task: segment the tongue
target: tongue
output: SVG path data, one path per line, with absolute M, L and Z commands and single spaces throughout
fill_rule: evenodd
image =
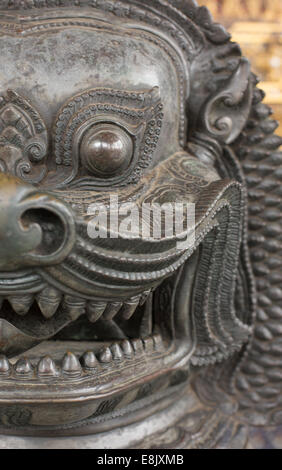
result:
M 31 348 L 52 337 L 66 326 L 72 322 L 73 318 L 64 309 L 63 311 L 59 310 L 51 320 L 45 320 L 42 316 L 35 313 L 30 313 L 24 317 L 21 317 L 10 311 L 2 312 L 4 318 L 0 318 L 0 353 L 4 354 L 9 357 L 23 353 Z

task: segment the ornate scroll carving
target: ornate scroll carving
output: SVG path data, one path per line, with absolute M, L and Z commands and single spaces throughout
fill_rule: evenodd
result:
M 158 87 L 150 91 L 132 92 L 96 88 L 85 92 L 72 98 L 59 112 L 54 129 L 54 151 L 57 165 L 65 165 L 67 177 L 63 185 L 72 183 L 76 177 L 78 180 L 74 186 L 97 185 L 109 185 L 135 183 L 140 179 L 144 170 L 150 166 L 158 141 L 162 126 L 163 114 L 163 106 L 161 102 Z M 131 161 L 128 169 L 116 178 L 108 180 L 85 177 L 87 173 L 83 174 L 83 168 L 80 155 L 80 143 L 86 132 L 100 123 L 113 123 L 118 127 L 125 130 L 131 137 L 134 149 Z
M 48 140 L 46 126 L 38 113 L 27 100 L 23 98 L 14 91 L 10 90 L 5 94 L 0 97 L 0 159 L 2 171 L 11 173 L 21 178 L 27 182 L 38 183 L 43 179 L 46 173 L 46 166 L 44 160 L 46 156 Z
M 234 72 L 226 85 L 208 101 L 203 112 L 204 125 L 207 133 L 216 138 L 219 142 L 229 144 L 235 140 L 241 132 L 245 125 L 250 111 L 252 96 L 252 85 L 250 79 L 250 67 L 249 63 L 246 59 L 242 59 L 236 71 Z

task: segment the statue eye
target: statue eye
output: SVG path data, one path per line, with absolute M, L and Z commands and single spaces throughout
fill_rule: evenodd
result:
M 57 115 L 54 125 L 54 138 L 53 147 L 57 170 L 56 176 L 60 182 L 55 184 L 59 187 L 79 188 L 101 190 L 138 182 L 145 171 L 152 164 L 161 132 L 164 116 L 159 87 L 137 92 L 117 90 L 106 88 L 93 88 L 75 96 L 61 107 Z
M 84 135 L 81 142 L 80 151 L 80 155 L 83 166 L 95 176 L 103 178 L 112 177 L 120 173 L 128 168 L 133 157 L 133 152 L 134 148 L 131 136 L 125 131 L 118 126 L 113 124 L 97 124 L 90 128 Z

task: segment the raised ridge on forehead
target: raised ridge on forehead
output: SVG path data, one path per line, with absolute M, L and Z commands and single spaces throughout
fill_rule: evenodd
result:
M 81 6 L 88 5 L 90 6 L 95 5 L 95 0 L 32 0 L 2 0 L 0 7 L 0 10 L 5 9 L 19 9 L 26 8 L 24 9 L 35 8 L 59 7 L 70 6 Z M 194 7 L 195 8 L 198 6 L 195 0 L 177 0 L 172 2 L 168 0 L 166 3 L 169 7 L 171 2 L 175 7 L 185 11 L 188 8 Z M 146 0 L 142 2 L 136 2 L 139 3 L 146 4 Z M 147 3 L 150 4 L 150 2 Z
M 118 1 L 114 0 L 75 0 L 4 0 L 0 6 L 0 18 L 2 17 L 6 20 L 11 21 L 11 17 L 10 11 L 18 11 L 18 14 L 12 19 L 21 22 L 25 20 L 24 15 L 33 14 L 37 9 L 48 14 L 48 9 L 52 9 L 52 16 L 56 15 L 56 11 L 64 10 L 68 15 L 72 12 L 79 12 L 79 14 L 83 14 L 84 9 L 87 9 L 87 15 L 98 11 L 102 15 L 106 15 L 119 18 L 123 23 L 125 19 L 140 22 L 147 25 L 155 30 L 160 30 L 162 34 L 171 39 L 181 48 L 188 61 L 199 53 L 205 42 L 204 36 L 199 27 L 193 21 L 174 6 L 172 7 L 169 3 L 162 0 L 129 1 L 125 0 Z M 200 9 L 192 2 L 194 11 Z M 193 13 L 189 11 L 193 18 Z
M 173 41 L 170 48 L 168 39 L 162 34 L 152 34 L 151 30 L 135 27 L 136 22 L 128 22 L 128 28 L 119 20 L 95 10 L 88 10 L 80 15 L 73 9 L 67 10 L 56 9 L 51 12 L 43 9 L 40 13 L 36 10 L 35 15 L 23 13 L 0 16 L 0 26 L 2 50 L 0 92 L 5 92 L 7 88 L 11 88 L 31 101 L 41 115 L 48 129 L 53 128 L 55 118 L 61 107 L 75 96 L 93 88 L 105 87 L 116 90 L 139 91 L 159 87 L 164 105 L 165 122 L 164 127 L 170 138 L 168 144 L 164 136 L 160 141 L 156 160 L 177 150 L 186 143 L 186 127 L 185 102 L 189 95 L 189 78 L 187 68 L 187 62 Z M 134 54 L 127 54 L 130 47 L 134 49 Z M 21 70 L 26 70 L 27 74 L 22 74 Z M 44 29 L 40 26 L 44 20 Z
M 118 16 L 136 19 L 145 22 L 153 23 L 155 27 L 160 27 L 167 30 L 168 34 L 172 35 L 182 46 L 186 41 L 185 34 L 192 36 L 195 43 L 197 43 L 198 47 L 202 47 L 206 39 L 215 44 L 220 44 L 224 43 L 230 39 L 230 35 L 223 26 L 214 22 L 208 9 L 203 6 L 199 6 L 195 0 L 134 0 L 134 2 L 125 0 L 38 0 L 1 0 L 0 11 L 17 10 L 26 10 L 50 8 L 85 7 L 96 8 L 113 13 Z M 154 12 L 157 16 L 157 19 L 153 19 Z M 180 34 L 176 30 L 182 30 Z

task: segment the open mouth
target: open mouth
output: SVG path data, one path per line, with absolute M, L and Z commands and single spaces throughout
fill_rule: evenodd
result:
M 144 241 L 119 239 L 119 251 L 112 245 L 116 240 L 99 238 L 89 246 L 86 236 L 86 224 L 80 224 L 80 219 L 76 219 L 76 243 L 69 255 L 61 264 L 0 273 L 0 296 L 3 300 L 0 313 L 1 350 L 0 367 L 0 420 L 6 432 L 15 428 L 25 433 L 41 427 L 43 432 L 51 428 L 63 432 L 68 426 L 74 432 L 79 426 L 88 432 L 86 424 L 96 419 L 110 421 L 113 415 L 142 403 L 142 414 L 148 410 L 148 403 L 166 393 L 173 399 L 172 389 L 184 386 L 189 378 L 189 365 L 209 365 L 229 357 L 248 340 L 251 330 L 230 306 L 229 293 L 236 290 L 236 275 L 240 250 L 237 244 L 230 244 L 231 238 L 240 239 L 241 228 L 240 209 L 242 201 L 240 185 L 223 181 L 212 183 L 198 199 L 195 224 L 195 239 L 192 245 L 181 245 L 181 249 L 175 248 L 175 240 L 166 239 L 157 243 L 149 241 L 149 249 Z
M 40 276 L 26 272 L 10 279 L 5 279 L 5 294 L 17 283 L 34 292 L 24 294 L 22 286 L 18 291 L 2 296 L 1 319 L 1 348 L 3 353 L 0 359 L 1 404 L 11 401 L 11 393 L 17 391 L 12 403 L 21 403 L 29 418 L 23 425 L 61 425 L 79 421 L 90 416 L 98 416 L 123 407 L 135 401 L 183 381 L 187 378 L 187 373 L 178 374 L 179 365 L 184 372 L 193 349 L 192 341 L 183 329 L 181 336 L 177 331 L 180 321 L 173 307 L 178 281 L 182 273 L 182 268 L 155 288 L 147 290 L 122 302 L 93 301 L 67 295 L 50 286 L 43 286 Z M 190 262 L 190 277 L 195 275 L 195 255 Z M 45 406 L 51 403 L 55 411 L 46 411 Z

